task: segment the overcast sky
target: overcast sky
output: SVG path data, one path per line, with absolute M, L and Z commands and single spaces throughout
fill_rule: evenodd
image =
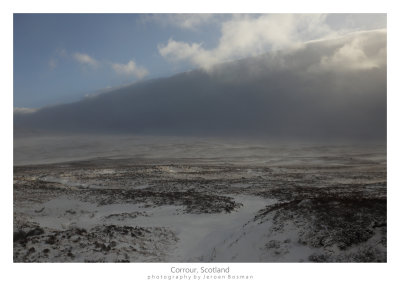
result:
M 250 15 L 236 14 L 154 14 L 14 14 L 14 107 L 35 108 L 53 104 L 71 102 L 105 89 L 143 80 L 167 76 L 200 67 L 209 70 L 214 64 L 261 54 L 269 51 L 294 48 L 304 42 L 336 37 L 356 31 L 370 30 L 386 28 L 386 14 L 330 14 L 326 15 L 312 14 L 254 14 Z

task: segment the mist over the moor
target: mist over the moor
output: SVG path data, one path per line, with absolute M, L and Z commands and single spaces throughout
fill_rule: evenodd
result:
M 311 42 L 293 49 L 273 52 L 258 56 L 220 64 L 206 70 L 200 69 L 175 75 L 171 77 L 151 80 L 113 90 L 78 102 L 43 108 L 35 112 L 15 112 L 14 117 L 14 130 L 34 130 L 64 133 L 68 132 L 125 133 L 163 135 L 216 136 L 231 136 L 272 138 L 386 140 L 386 29 L 361 33 L 355 33 L 345 37 L 335 39 Z

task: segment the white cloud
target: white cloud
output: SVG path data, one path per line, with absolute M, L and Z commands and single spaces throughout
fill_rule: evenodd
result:
M 114 71 L 119 74 L 128 75 L 133 75 L 140 79 L 148 75 L 148 72 L 146 68 L 135 65 L 137 64 L 132 60 L 129 61 L 129 62 L 125 64 L 113 63 L 111 65 Z
M 62 57 L 66 57 L 68 54 L 66 50 L 67 49 L 61 48 L 56 49 L 56 52 L 55 52 L 57 56 Z
M 64 60 L 68 55 L 67 51 L 65 49 L 61 48 L 57 48 L 51 57 L 48 62 L 48 66 L 50 70 L 53 70 L 59 66 L 60 61 Z
M 18 107 L 14 107 L 14 113 L 19 114 L 27 114 L 36 112 L 39 109 L 33 108 L 28 108 Z
M 90 66 L 94 68 L 98 67 L 99 63 L 97 60 L 87 54 L 83 53 L 82 53 L 77 52 L 72 55 L 75 60 L 81 64 Z
M 68 56 L 80 64 L 85 66 L 89 66 L 93 68 L 97 68 L 101 67 L 111 69 L 115 72 L 122 75 L 133 75 L 140 79 L 144 77 L 149 73 L 147 69 L 143 67 L 139 66 L 132 60 L 125 64 L 116 63 L 112 62 L 106 60 L 100 61 L 89 55 L 84 53 L 77 52 L 69 54 L 65 50 L 61 50 L 56 53 L 64 57 Z M 58 59 L 54 57 L 50 59 L 49 64 L 50 69 L 54 69 L 58 64 Z
M 211 22 L 216 18 L 217 14 L 213 14 L 199 13 L 193 14 L 188 13 L 184 14 L 161 14 L 143 15 L 140 20 L 145 23 L 149 22 L 153 22 L 159 24 L 163 26 L 174 26 L 183 29 L 195 30 L 199 28 L 203 25 Z
M 344 70 L 361 70 L 381 67 L 387 63 L 386 56 L 386 29 L 378 31 L 367 32 L 361 33 L 357 33 L 350 39 L 334 51 L 332 55 L 325 56 L 321 58 L 320 67 L 322 69 L 326 69 L 339 71 Z M 371 36 L 373 32 L 373 38 Z
M 201 43 L 189 43 L 177 41 L 170 39 L 167 44 L 162 44 L 158 46 L 159 53 L 166 59 L 174 61 L 188 61 L 197 66 L 207 69 L 211 68 L 215 64 L 221 62 L 260 54 L 270 50 L 277 50 L 295 47 L 306 41 L 334 35 L 335 34 L 325 22 L 326 15 L 314 14 L 273 14 L 257 16 L 245 15 L 233 15 L 231 19 L 222 23 L 221 28 L 221 35 L 217 47 L 208 50 L 203 48 Z
M 177 23 L 181 28 L 190 29 L 195 29 L 202 25 L 203 25 L 210 21 L 213 16 L 212 14 L 181 14 L 177 16 L 176 15 L 176 19 L 175 23 Z
M 57 59 L 53 58 L 52 57 L 49 61 L 48 65 L 49 65 L 50 70 L 54 70 L 57 66 L 58 62 Z

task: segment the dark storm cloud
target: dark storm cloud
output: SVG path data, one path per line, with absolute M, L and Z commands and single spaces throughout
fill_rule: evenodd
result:
M 27 128 L 57 131 L 84 132 L 121 132 L 168 135 L 221 135 L 296 138 L 324 138 L 355 139 L 373 138 L 384 139 L 386 135 L 386 30 L 361 32 L 343 38 L 309 43 L 289 51 L 282 51 L 218 65 L 206 71 L 197 70 L 176 75 L 172 77 L 148 81 L 125 87 L 74 103 L 45 108 L 31 114 L 14 114 L 15 128 Z

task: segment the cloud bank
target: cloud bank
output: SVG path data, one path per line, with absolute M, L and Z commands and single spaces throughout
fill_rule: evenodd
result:
M 201 69 L 179 74 L 168 78 L 156 79 L 143 82 L 106 92 L 79 102 L 40 109 L 36 113 L 14 115 L 14 122 L 16 127 L 62 132 L 115 132 L 162 135 L 231 136 L 274 138 L 340 140 L 386 140 L 386 30 L 366 31 L 322 41 L 314 41 L 300 45 L 294 49 L 286 49 L 216 65 L 208 72 Z

